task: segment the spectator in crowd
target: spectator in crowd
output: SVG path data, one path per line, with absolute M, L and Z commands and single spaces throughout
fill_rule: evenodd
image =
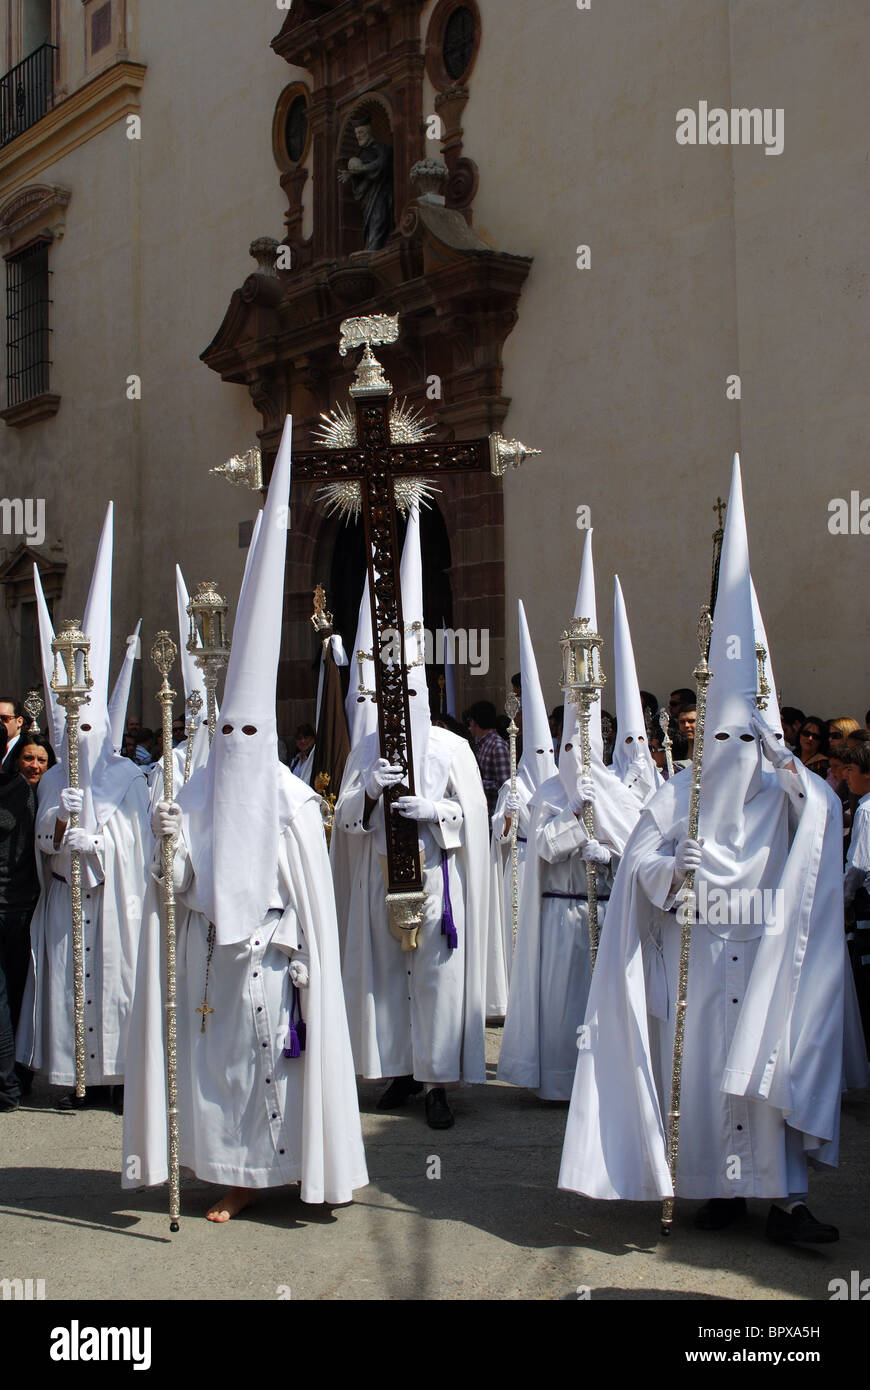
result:
M 30 922 L 39 894 L 34 835 L 37 799 L 35 787 L 13 768 L 0 772 L 0 1114 L 18 1110 L 21 1096 L 30 1090 L 31 1075 L 28 1069 L 15 1064 L 14 1037 L 20 1014 L 30 955 Z M 0 723 L 0 763 L 4 761 L 7 745 L 6 723 Z
M 697 714 L 696 702 L 694 696 L 690 701 L 686 701 L 680 709 L 677 721 L 678 731 L 686 741 L 687 749 L 685 756 L 691 762 L 694 751 L 694 743 Z
M 40 733 L 27 733 L 22 735 L 17 747 L 16 769 L 35 790 L 44 773 L 56 764 L 56 757 L 48 740 Z
M 185 718 L 183 713 L 178 713 L 173 716 L 172 725 L 172 741 L 173 747 L 178 746 L 185 738 Z
M 829 768 L 828 757 L 828 744 L 824 721 L 817 716 L 808 716 L 800 730 L 798 756 L 805 766 L 826 780 Z
M 870 742 L 870 731 L 859 729 L 854 730 L 847 735 L 846 740 L 846 744 L 847 748 L 851 748 L 858 747 L 865 743 Z
M 796 707 L 782 706 L 780 713 L 784 736 L 787 745 L 794 753 L 799 753 L 799 732 L 806 718 L 804 712 Z
M 14 760 L 17 756 L 15 750 L 20 738 L 25 716 L 25 711 L 21 702 L 8 696 L 0 697 L 0 721 L 5 731 L 7 741 L 5 753 L 2 760 L 2 771 L 9 772 L 14 770 Z
M 140 725 L 135 735 L 134 761 L 140 766 L 147 767 L 151 765 L 154 760 L 152 747 L 154 736 L 154 730 Z
M 843 846 L 844 860 L 849 847 L 854 809 L 846 775 L 846 763 L 842 760 L 846 749 L 837 746 L 836 750 L 831 749 L 829 757 L 829 770 L 826 780 L 841 802 L 843 810 Z
M 832 753 L 845 747 L 845 741 L 848 734 L 860 728 L 858 721 L 851 717 L 840 717 L 828 721 L 826 728 L 828 739 L 829 751 Z
M 650 731 L 648 741 L 651 755 L 659 772 L 667 779 L 667 762 L 662 733 L 654 727 Z
M 290 763 L 290 770 L 296 775 L 307 781 L 303 771 L 314 749 L 316 742 L 316 731 L 311 723 L 303 723 L 298 726 L 294 735 L 294 740 L 296 751 Z
M 696 697 L 695 691 L 689 688 L 678 688 L 671 692 L 668 703 L 668 708 L 671 726 L 670 734 L 673 738 L 673 732 L 676 727 L 680 711 L 685 705 L 694 704 Z
M 508 746 L 496 730 L 496 707 L 489 701 L 477 701 L 466 713 L 466 722 L 475 744 L 474 748 L 487 800 L 489 817 L 493 815 L 499 790 L 510 775 L 510 758 Z

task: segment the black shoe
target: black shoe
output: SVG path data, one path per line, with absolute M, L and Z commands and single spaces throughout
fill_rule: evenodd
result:
M 448 1104 L 445 1089 L 441 1087 L 437 1087 L 427 1092 L 425 1099 L 426 1120 L 429 1127 L 440 1130 L 447 1129 L 453 1126 L 455 1122 L 454 1116 Z
M 788 1212 L 777 1206 L 771 1206 L 767 1219 L 766 1232 L 767 1238 L 775 1243 L 802 1242 L 816 1244 L 835 1243 L 839 1238 L 839 1232 L 836 1227 L 823 1224 L 814 1218 L 805 1204 L 801 1203 Z
M 742 1196 L 730 1199 L 714 1198 L 706 1202 L 697 1212 L 695 1218 L 695 1225 L 698 1229 L 710 1231 L 724 1229 L 746 1216 L 746 1200 Z
M 390 1084 L 377 1102 L 377 1109 L 382 1112 L 403 1107 L 411 1097 L 419 1094 L 423 1089 L 423 1083 L 417 1081 L 411 1076 L 402 1076 L 394 1079 Z
M 85 1109 L 87 1104 L 87 1096 L 79 1098 L 74 1091 L 66 1094 L 59 1098 L 54 1106 L 55 1110 L 62 1113 L 67 1113 L 76 1112 Z
M 124 1089 L 123 1085 L 118 1085 L 110 1087 L 110 1095 L 111 1107 L 117 1115 L 123 1115 L 124 1109 Z
M 0 1114 L 5 1113 L 12 1113 L 18 1110 L 20 1106 L 19 1100 L 13 1100 L 5 1098 L 0 1098 Z

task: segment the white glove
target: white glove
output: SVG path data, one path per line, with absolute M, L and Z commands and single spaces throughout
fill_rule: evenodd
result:
M 61 792 L 61 804 L 64 810 L 69 814 L 76 814 L 81 812 L 83 804 L 84 794 L 81 788 L 66 787 Z
M 396 798 L 392 806 L 392 810 L 410 819 L 420 822 L 434 822 L 439 819 L 437 809 L 433 802 L 419 797 L 407 795 Z
M 175 802 L 170 803 L 165 801 L 159 801 L 152 814 L 152 828 L 156 837 L 177 837 L 181 831 L 182 814 L 181 807 Z
M 520 795 L 516 792 L 508 792 L 505 801 L 505 813 L 512 816 L 519 811 L 521 804 Z
M 576 791 L 571 799 L 570 808 L 577 816 L 583 811 L 586 801 L 594 806 L 596 794 L 594 781 L 588 777 L 583 777 L 580 781 Z
M 78 827 L 69 829 L 66 833 L 64 841 L 64 848 L 81 853 L 94 853 L 103 849 L 103 836 L 94 834 L 84 829 Z
M 291 982 L 297 989 L 307 988 L 309 984 L 309 973 L 307 965 L 302 959 L 296 958 L 291 960 L 289 968 L 289 974 Z
M 750 718 L 750 722 L 753 729 L 760 741 L 763 753 L 775 768 L 779 768 L 793 762 L 793 755 L 783 741 L 777 739 L 773 731 L 757 714 L 753 713 Z
M 675 876 L 680 879 L 685 879 L 688 873 L 699 868 L 701 864 L 702 854 L 701 842 L 685 838 L 677 844 L 675 855 Z
M 371 801 L 377 801 L 381 796 L 385 788 L 401 783 L 404 774 L 402 768 L 397 765 L 392 765 L 384 758 L 379 758 L 370 770 L 366 778 L 365 791 Z
M 609 864 L 611 857 L 611 851 L 597 840 L 591 839 L 585 844 L 581 852 L 583 860 L 588 863 L 604 865 Z

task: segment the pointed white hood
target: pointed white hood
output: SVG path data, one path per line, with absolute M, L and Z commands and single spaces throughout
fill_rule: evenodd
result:
M 577 707 L 566 694 L 564 700 L 562 742 L 558 769 L 560 778 L 569 796 L 575 793 L 582 767 L 580 721 Z M 592 527 L 587 531 L 582 557 L 580 578 L 573 616 L 587 618 L 590 630 L 598 631 L 592 546 Z M 589 727 L 590 748 L 592 764 L 604 767 L 601 716 L 601 696 L 591 704 Z
M 617 728 L 612 767 L 624 784 L 630 784 L 645 800 L 661 783 L 649 749 L 631 636 L 623 594 L 618 576 L 614 576 L 614 676 Z
M 360 694 L 360 663 L 357 656 L 359 652 L 373 653 L 373 634 L 368 572 L 364 578 L 355 639 L 349 662 L 350 672 L 348 691 L 345 701 L 345 709 L 350 739 L 351 748 L 356 747 L 359 742 L 377 729 L 377 708 L 374 696 L 364 696 Z M 362 683 L 365 689 L 375 691 L 374 656 L 362 660 Z
M 185 728 L 188 718 L 186 704 L 188 698 L 194 691 L 198 692 L 202 703 L 200 711 L 196 718 L 192 735 L 193 745 L 190 767 L 191 773 L 207 761 L 209 748 L 208 735 L 207 704 L 203 673 L 196 663 L 195 655 L 186 648 L 190 629 L 190 621 L 187 611 L 189 595 L 180 566 L 176 565 L 176 592 L 179 634 L 179 649 L 185 701 Z M 220 712 L 216 700 L 216 717 Z M 253 548 L 253 536 L 248 558 Z M 201 645 L 199 637 L 196 644 Z
M 45 598 L 38 569 L 35 563 L 33 567 L 34 586 L 37 608 L 46 721 L 48 736 L 56 755 L 60 756 L 65 734 L 65 712 L 58 704 L 50 683 L 53 674 L 54 662 L 51 646 L 55 633 Z
M 109 703 L 109 713 L 113 751 L 117 754 L 121 751 L 135 660 L 139 653 L 139 643 L 141 624 L 141 618 L 137 623 L 133 634 L 127 637 L 125 654 Z
M 90 639 L 89 666 L 93 682 L 89 702 L 81 707 L 79 718 L 79 785 L 83 792 L 83 805 L 80 820 L 81 827 L 95 832 L 101 829 L 123 800 L 132 781 L 143 775 L 130 760 L 114 753 L 108 703 L 108 689 L 111 636 L 112 557 L 113 545 L 113 505 L 110 501 L 107 509 L 82 622 L 82 631 Z M 67 781 L 69 777 L 67 732 L 65 727 L 62 744 L 57 751 Z
M 424 797 L 425 773 L 431 727 L 428 688 L 424 661 L 423 622 L 423 587 L 419 505 L 415 502 L 409 509 L 407 529 L 400 566 L 400 586 L 405 637 L 404 648 L 408 682 L 412 753 L 416 794 Z M 413 623 L 420 623 L 419 633 L 412 631 Z
M 185 837 L 193 862 L 202 910 L 215 927 L 218 945 L 243 942 L 262 924 L 275 890 L 281 815 L 275 700 L 281 637 L 290 487 L 292 422 L 288 415 L 275 463 L 259 534 L 249 551 L 236 617 L 220 715 L 207 762 L 179 792 Z
M 742 843 L 745 804 L 761 789 L 762 766 L 760 748 L 750 722 L 756 710 L 757 671 L 749 557 L 739 458 L 735 453 L 720 561 L 719 579 L 708 662 L 712 675 L 707 695 L 701 798 L 701 832 L 706 838 L 735 846 Z
M 546 707 L 541 687 L 537 665 L 523 603 L 518 600 L 518 611 L 521 683 L 522 732 L 523 748 L 516 778 L 521 781 L 530 796 L 545 782 L 555 775 L 557 771 Z
M 202 703 L 202 709 L 197 719 L 196 727 L 206 719 L 206 696 L 203 673 L 197 665 L 195 657 L 187 648 L 190 625 L 187 609 L 189 602 L 189 595 L 180 566 L 176 565 L 176 591 L 179 637 L 179 649 L 185 700 L 195 691 L 199 693 Z

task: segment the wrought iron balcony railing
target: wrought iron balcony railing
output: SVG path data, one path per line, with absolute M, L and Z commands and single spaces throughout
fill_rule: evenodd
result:
M 35 124 L 52 108 L 54 92 L 54 71 L 56 46 L 44 43 L 0 78 L 0 150 L 19 135 Z

